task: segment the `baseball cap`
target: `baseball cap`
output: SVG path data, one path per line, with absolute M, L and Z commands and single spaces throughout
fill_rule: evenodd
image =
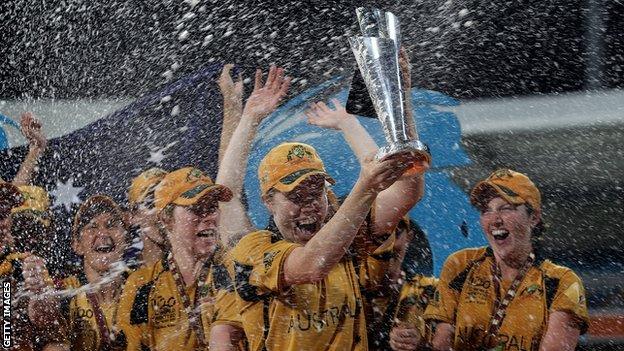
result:
M 42 187 L 25 185 L 23 186 L 19 186 L 18 188 L 24 200 L 21 206 L 13 208 L 11 211 L 12 214 L 25 214 L 32 215 L 44 225 L 49 226 L 51 222 L 49 210 L 50 206 L 50 199 L 48 194 Z
M 134 206 L 142 202 L 153 203 L 153 193 L 156 186 L 165 176 L 167 172 L 161 168 L 153 167 L 141 173 L 132 180 L 128 193 L 128 200 L 130 205 Z
M 124 215 L 123 211 L 113 199 L 105 195 L 98 194 L 91 196 L 81 204 L 74 218 L 74 221 L 72 229 L 72 233 L 77 237 L 83 227 L 96 217 L 103 213 L 110 213 L 118 216 L 123 219 Z M 124 221 L 124 226 L 126 225 Z
M 24 201 L 24 199 L 21 193 L 17 187 L 10 183 L 4 182 L 0 182 L 0 218 L 6 218 L 10 213 L 13 208 L 21 206 Z
M 225 202 L 230 201 L 233 195 L 230 189 L 222 185 L 216 184 L 203 172 L 197 168 L 193 167 L 185 167 L 169 173 L 165 176 L 157 186 L 154 192 L 155 206 L 156 210 L 160 211 L 170 204 L 185 206 L 190 206 L 196 204 L 200 200 L 205 198 L 210 195 L 216 197 L 217 200 Z
M 486 202 L 494 196 L 500 196 L 508 202 L 515 205 L 528 204 L 534 209 L 539 209 L 541 206 L 541 196 L 540 192 L 533 182 L 524 174 L 508 169 L 499 169 L 491 174 L 490 176 L 476 185 L 471 192 L 470 197 L 471 203 L 476 207 L 481 208 L 487 205 Z
M 313 175 L 320 174 L 324 176 L 332 185 L 336 182 L 327 174 L 323 163 L 315 149 L 311 146 L 307 144 L 295 142 L 287 142 L 279 145 L 270 150 L 260 163 L 258 170 L 258 174 L 262 196 L 265 195 L 270 189 L 274 188 L 281 192 L 289 192 L 292 190 L 304 180 Z

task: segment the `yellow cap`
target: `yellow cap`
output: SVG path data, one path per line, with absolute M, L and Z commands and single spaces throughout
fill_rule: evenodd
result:
M 128 200 L 130 205 L 133 206 L 145 201 L 152 194 L 157 184 L 164 178 L 167 173 L 165 170 L 154 167 L 143 172 L 133 179 L 128 192 Z
M 18 188 L 24 200 L 23 204 L 20 206 L 12 209 L 12 213 L 20 212 L 25 211 L 29 211 L 37 213 L 43 213 L 48 211 L 50 206 L 50 201 L 48 193 L 42 188 L 37 186 L 19 186 Z
M 114 200 L 108 196 L 99 194 L 97 194 L 89 197 L 81 204 L 74 218 L 72 233 L 78 238 L 82 228 L 101 213 L 110 213 L 119 216 L 122 220 L 124 227 L 127 225 L 124 221 L 124 212 Z
M 24 199 L 19 189 L 10 183 L 2 182 L 4 183 L 0 183 L 0 218 L 6 218 L 10 213 L 13 208 L 21 206 L 24 201 Z
M 185 167 L 169 173 L 163 178 L 154 191 L 155 205 L 156 210 L 160 211 L 170 204 L 185 206 L 195 205 L 199 200 L 204 198 L 209 195 L 216 197 L 218 201 L 230 201 L 233 195 L 230 189 L 222 185 L 216 184 L 206 175 L 199 169 L 192 167 Z
M 508 169 L 501 169 L 494 172 L 486 179 L 478 183 L 473 189 L 470 196 L 471 203 L 476 207 L 481 208 L 487 205 L 485 201 L 489 201 L 493 196 L 500 196 L 508 202 L 517 205 L 528 203 L 534 209 L 539 209 L 541 206 L 541 196 L 540 192 L 533 182 L 524 174 Z
M 320 174 L 324 175 L 329 182 L 333 184 L 336 182 L 326 173 L 324 165 L 318 154 L 314 148 L 307 144 L 295 142 L 288 142 L 279 145 L 270 150 L 260 163 L 258 170 L 258 174 L 262 195 L 265 195 L 270 189 L 274 188 L 281 192 L 289 192 L 311 175 Z

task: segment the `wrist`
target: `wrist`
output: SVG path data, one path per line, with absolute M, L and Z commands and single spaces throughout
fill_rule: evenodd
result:
M 344 113 L 344 115 L 340 117 L 339 121 L 337 126 L 339 130 L 344 131 L 351 129 L 353 126 L 359 124 L 359 122 L 356 117 L 357 116 L 348 113 Z

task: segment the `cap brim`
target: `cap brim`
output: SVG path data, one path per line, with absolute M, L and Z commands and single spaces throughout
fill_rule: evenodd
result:
M 23 197 L 21 193 L 18 188 L 13 185 L 9 183 L 0 183 L 0 212 L 7 214 L 14 208 L 22 205 L 24 201 Z
M 480 182 L 475 186 L 471 192 L 470 196 L 470 200 L 472 205 L 478 208 L 482 208 L 487 206 L 487 202 L 494 197 L 499 196 L 508 202 L 512 204 L 519 205 L 525 203 L 526 201 L 520 197 L 514 197 L 509 195 L 504 191 L 496 184 L 492 182 L 486 180 Z
M 328 181 L 331 185 L 335 184 L 335 180 L 326 173 L 326 172 L 318 170 L 305 170 L 296 172 L 284 177 L 272 187 L 281 192 L 290 192 L 295 188 L 302 182 L 310 177 L 314 175 L 323 175 L 326 181 Z M 289 177 L 295 177 L 292 179 L 288 179 Z M 287 179 L 285 183 L 283 179 Z
M 172 202 L 173 204 L 181 206 L 189 206 L 194 205 L 200 202 L 209 201 L 214 200 L 222 202 L 228 202 L 232 199 L 233 195 L 231 190 L 225 186 L 219 184 L 215 184 L 206 188 L 193 197 L 191 198 L 179 197 Z

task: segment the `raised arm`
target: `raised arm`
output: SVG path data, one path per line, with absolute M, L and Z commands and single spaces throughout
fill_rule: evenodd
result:
M 29 143 L 29 151 L 25 159 L 20 166 L 19 170 L 12 183 L 17 186 L 30 184 L 36 170 L 37 164 L 47 145 L 47 140 L 45 135 L 42 130 L 40 123 L 31 112 L 27 112 L 21 115 L 20 125 L 22 133 Z
M 230 73 L 234 65 L 232 64 L 226 64 L 224 66 L 218 82 L 219 87 L 223 98 L 223 115 L 222 128 L 219 151 L 219 164 L 222 160 L 225 152 L 234 131 L 240 120 L 242 114 L 243 106 L 242 100 L 243 86 L 242 78 L 240 75 L 235 83 L 233 80 Z
M 272 66 L 269 71 L 266 83 L 262 84 L 262 72 L 259 68 L 256 72 L 254 89 L 246 103 L 240 120 L 228 144 L 219 168 L 217 179 L 217 183 L 227 186 L 232 190 L 234 196 L 230 202 L 220 204 L 221 215 L 219 228 L 222 242 L 227 248 L 235 245 L 242 236 L 254 230 L 242 201 L 244 177 L 246 173 L 249 151 L 257 130 L 259 123 L 277 107 L 287 92 L 290 85 L 290 77 L 284 77 L 284 69 Z
M 374 161 L 372 155 L 363 164 L 359 178 L 352 190 L 333 217 L 303 246 L 295 248 L 286 259 L 284 266 L 284 277 L 283 281 L 286 286 L 315 282 L 324 279 L 331 270 L 342 258 L 349 247 L 369 212 L 372 204 L 379 193 L 393 184 L 403 173 L 406 169 L 412 166 L 411 162 L 406 162 L 399 157 L 390 158 L 380 161 Z
M 390 187 L 379 194 L 375 203 L 374 233 L 378 235 L 384 235 L 390 232 L 405 215 L 422 197 L 424 189 L 423 172 L 427 170 L 429 166 L 424 160 L 418 160 L 413 166 L 416 171 L 405 175 Z M 320 127 L 341 130 L 345 139 L 362 164 L 363 155 L 376 152 L 378 148 L 371 136 L 362 126 L 354 115 L 349 114 L 336 98 L 331 101 L 336 109 L 332 109 L 322 102 L 312 104 L 310 109 L 305 112 L 309 123 Z M 414 157 L 413 155 L 405 154 L 401 156 L 406 160 Z

